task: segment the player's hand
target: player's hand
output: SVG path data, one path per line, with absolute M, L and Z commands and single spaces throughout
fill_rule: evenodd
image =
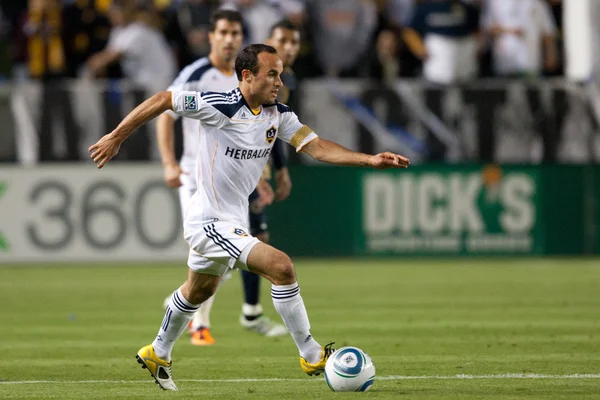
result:
M 185 171 L 183 171 L 178 163 L 171 163 L 164 166 L 164 177 L 168 187 L 173 188 L 177 188 L 183 185 L 180 179 L 180 175 L 187 174 Z
M 271 205 L 273 201 L 275 196 L 272 188 L 268 181 L 262 178 L 261 178 L 256 188 L 258 192 L 259 197 L 250 204 L 250 208 L 253 213 L 257 214 L 261 212 L 266 206 Z
M 400 155 L 389 152 L 384 152 L 378 154 L 371 157 L 371 166 L 376 169 L 402 168 L 407 168 L 410 164 L 410 160 L 407 158 Z
M 259 194 L 259 198 L 260 202 L 266 206 L 272 204 L 274 197 L 274 192 L 269 182 L 265 179 L 261 178 L 257 186 L 257 190 Z
M 276 185 L 275 200 L 278 201 L 282 201 L 288 198 L 291 191 L 292 185 L 288 170 L 285 166 L 277 171 L 275 177 L 276 181 Z
M 97 143 L 89 147 L 90 156 L 97 165 L 98 168 L 101 168 L 117 154 L 120 148 L 122 141 L 117 137 L 111 133 L 103 136 Z

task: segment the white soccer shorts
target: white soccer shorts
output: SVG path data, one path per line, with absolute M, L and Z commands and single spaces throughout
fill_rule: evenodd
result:
M 180 175 L 180 180 L 183 185 L 178 188 L 182 218 L 184 218 L 185 212 L 190 204 L 192 196 L 194 195 L 197 189 L 196 186 L 195 181 L 189 173 Z
M 223 221 L 216 221 L 203 225 L 186 225 L 184 236 L 190 247 L 188 266 L 195 271 L 211 275 L 222 276 L 230 269 L 237 268 L 248 270 L 247 263 L 247 257 L 251 250 L 260 240 L 250 235 L 246 229 L 239 225 Z

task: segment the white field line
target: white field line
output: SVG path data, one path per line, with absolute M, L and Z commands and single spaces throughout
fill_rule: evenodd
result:
M 379 380 L 399 381 L 404 380 L 458 380 L 481 379 L 587 379 L 600 379 L 600 374 L 571 374 L 567 375 L 545 374 L 506 374 L 484 375 L 474 375 L 461 374 L 457 375 L 432 375 L 412 376 L 396 375 L 376 377 L 376 381 Z M 0 386 L 5 385 L 42 384 L 145 384 L 152 381 L 148 380 L 34 380 L 12 381 L 0 381 Z M 241 383 L 264 382 L 320 382 L 322 379 L 265 378 L 250 378 L 246 379 L 179 379 L 175 381 L 180 382 L 213 383 Z

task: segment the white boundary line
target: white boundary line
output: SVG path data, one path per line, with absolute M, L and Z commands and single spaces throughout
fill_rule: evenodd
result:
M 600 374 L 577 374 L 563 375 L 541 374 L 507 374 L 485 375 L 474 375 L 461 374 L 457 375 L 437 375 L 409 376 L 397 375 L 377 377 L 375 380 L 391 381 L 410 380 L 460 380 L 483 379 L 600 379 Z M 40 384 L 138 384 L 151 382 L 151 380 L 26 380 L 22 381 L 0 381 L 0 386 L 5 385 Z M 177 382 L 214 383 L 241 383 L 264 382 L 321 382 L 322 379 L 266 378 L 246 379 L 178 379 Z

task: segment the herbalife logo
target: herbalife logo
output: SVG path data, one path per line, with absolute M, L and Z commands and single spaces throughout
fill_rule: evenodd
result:
M 9 249 L 9 245 L 2 231 L 0 229 L 0 251 L 8 251 Z M 3 182 L 0 182 L 0 200 L 2 197 L 7 189 L 7 184 Z

